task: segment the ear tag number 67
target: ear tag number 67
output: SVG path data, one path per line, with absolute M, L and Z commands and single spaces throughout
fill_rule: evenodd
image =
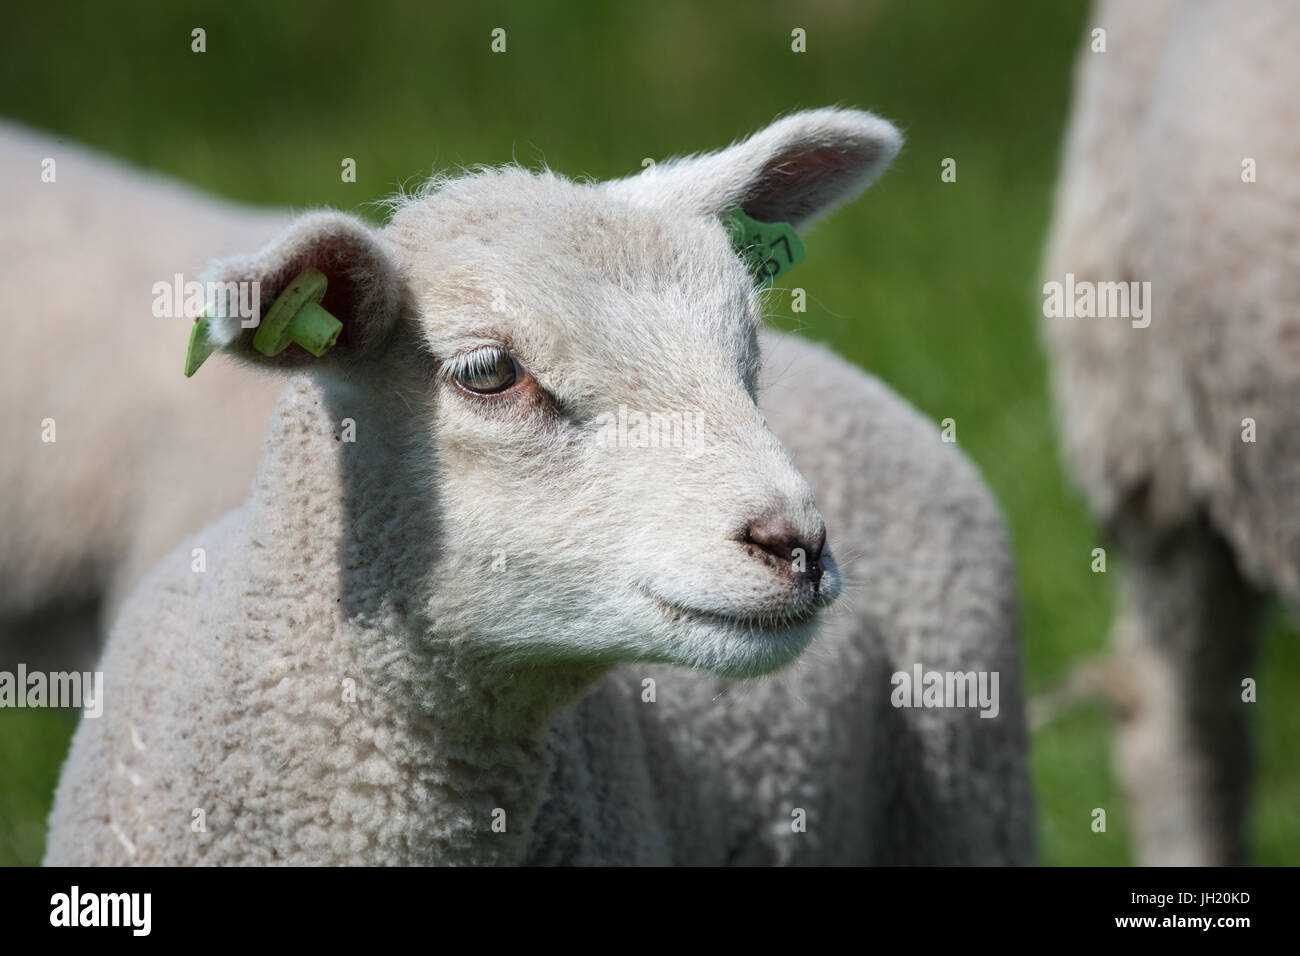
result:
M 805 255 L 805 247 L 792 226 L 786 222 L 760 222 L 750 217 L 738 206 L 733 206 L 721 219 L 731 236 L 733 248 L 744 258 L 757 283 L 762 284 L 774 280 L 802 261 Z

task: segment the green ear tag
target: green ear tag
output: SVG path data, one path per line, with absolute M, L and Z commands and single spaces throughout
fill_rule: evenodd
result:
M 200 316 L 192 325 L 185 361 L 184 371 L 185 377 L 192 377 L 198 369 L 215 350 L 208 340 L 207 335 L 208 322 L 206 317 Z
M 277 298 L 261 322 L 253 340 L 254 348 L 268 357 L 277 355 L 292 343 L 296 343 L 315 356 L 320 357 L 334 345 L 342 329 L 342 323 L 319 305 L 327 287 L 327 277 L 318 270 L 309 267 L 293 279 Z
M 259 324 L 253 340 L 254 349 L 269 357 L 276 355 L 295 342 L 316 357 L 323 356 L 336 342 L 343 326 L 334 316 L 319 305 L 327 287 L 327 276 L 313 268 L 308 268 L 293 279 L 277 298 Z M 216 349 L 207 339 L 208 319 L 200 316 L 192 328 L 185 364 L 185 375 L 189 378 Z
M 722 222 L 731 235 L 733 247 L 747 262 L 758 283 L 774 280 L 802 261 L 805 255 L 805 247 L 792 226 L 785 222 L 760 222 L 751 218 L 738 206 L 734 206 L 722 217 Z

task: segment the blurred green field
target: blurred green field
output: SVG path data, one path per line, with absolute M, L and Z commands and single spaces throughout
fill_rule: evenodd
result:
M 10 6 L 0 19 L 0 112 L 237 199 L 302 207 L 328 204 L 375 216 L 368 203 L 439 166 L 541 161 L 568 175 L 616 176 L 638 171 L 642 161 L 724 144 L 794 108 L 839 103 L 873 109 L 903 126 L 908 144 L 895 166 L 865 197 L 807 235 L 808 259 L 788 281 L 808 290 L 808 314 L 774 320 L 825 342 L 886 381 L 934 419 L 955 418 L 959 442 L 980 466 L 1009 516 L 1020 566 L 1029 689 L 1035 694 L 1053 686 L 1075 661 L 1102 650 L 1109 621 L 1113 576 L 1089 572 L 1094 530 L 1059 465 L 1035 318 L 1041 301 L 1035 280 L 1068 98 L 1074 49 L 1088 15 L 1082 0 L 816 0 L 793 3 L 661 1 L 653 4 L 525 2 L 463 5 L 372 3 L 68 4 Z M 1040 803 L 1041 861 L 1050 864 L 1121 864 L 1129 861 L 1125 816 L 1110 769 L 1107 718 L 1100 706 L 1083 706 L 1036 735 L 1033 761 Z M 1271 628 L 1258 669 L 1260 769 L 1252 836 L 1257 863 L 1300 863 L 1300 714 L 1300 641 L 1280 622 Z M 0 711 L 0 863 L 35 862 L 42 852 L 42 823 L 73 721 L 64 713 Z M 1108 809 L 1108 833 L 1090 832 L 1092 808 Z M 491 29 L 507 30 L 507 53 L 489 52 Z M 357 183 L 340 182 L 342 158 L 357 159 Z M 190 53 L 190 30 L 207 31 L 207 53 Z M 807 54 L 790 52 L 794 27 L 807 30 Z M 957 159 L 957 182 L 940 182 L 940 162 Z

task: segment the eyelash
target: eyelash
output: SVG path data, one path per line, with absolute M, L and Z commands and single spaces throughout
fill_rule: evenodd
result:
M 448 357 L 442 364 L 442 373 L 449 380 L 467 376 L 474 371 L 485 372 L 490 371 L 497 362 L 511 353 L 499 346 L 485 346 Z
M 479 402 L 492 403 L 507 401 L 522 402 L 533 409 L 545 411 L 553 415 L 566 416 L 570 414 L 564 403 L 559 401 L 539 383 L 508 347 L 495 345 L 487 345 L 451 355 L 441 361 L 437 376 L 461 394 Z M 489 369 L 503 357 L 509 357 L 514 364 L 517 378 L 509 388 L 493 393 L 476 392 L 457 382 L 457 376 L 464 376 L 477 368 Z

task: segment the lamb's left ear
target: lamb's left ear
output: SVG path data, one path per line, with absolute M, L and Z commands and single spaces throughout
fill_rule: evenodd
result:
M 405 286 L 392 249 L 380 233 L 359 219 L 338 211 L 310 213 L 297 219 L 263 249 L 253 254 L 220 260 L 209 265 L 202 276 L 209 300 L 206 319 L 208 344 L 260 366 L 288 369 L 314 363 L 346 364 L 362 357 L 389 336 L 405 304 Z M 276 354 L 266 354 L 267 336 L 262 322 L 277 299 L 288 290 L 285 302 L 315 298 L 311 282 L 327 285 L 318 305 L 341 324 L 341 328 L 322 316 L 323 334 L 316 344 L 321 356 L 279 334 Z M 258 323 L 213 301 L 215 291 L 230 302 L 230 283 L 255 283 L 259 305 Z M 260 327 L 263 336 L 254 345 Z
M 865 111 L 826 108 L 796 113 L 780 119 L 749 138 L 720 151 L 668 161 L 653 166 L 637 176 L 611 182 L 606 186 L 613 194 L 637 204 L 670 205 L 700 213 L 721 215 L 737 203 L 749 217 L 762 222 L 788 222 L 797 227 L 815 220 L 840 204 L 856 197 L 885 170 L 901 148 L 902 136 L 891 123 Z

